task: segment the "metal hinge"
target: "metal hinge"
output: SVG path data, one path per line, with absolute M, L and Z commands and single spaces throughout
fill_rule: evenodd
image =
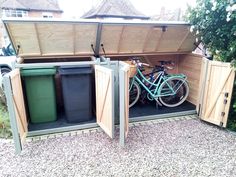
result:
M 228 99 L 224 99 L 224 103 L 223 101 L 224 105 L 226 105 L 228 101 L 226 100 Z
M 225 116 L 225 112 L 221 112 L 221 116 L 224 117 Z
M 225 98 L 228 98 L 229 94 L 228 92 L 225 92 Z
M 197 115 L 200 116 L 201 106 L 201 104 L 199 104 L 198 111 Z
M 220 122 L 220 127 L 223 127 L 223 122 Z

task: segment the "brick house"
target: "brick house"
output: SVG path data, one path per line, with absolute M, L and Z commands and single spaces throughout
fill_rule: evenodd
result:
M 1 13 L 1 17 L 16 17 L 23 18 L 21 17 L 28 18 L 34 17 L 41 18 L 61 18 L 63 12 L 60 8 L 57 0 L 0 0 Z M 1 37 L 0 44 L 0 48 L 8 43 L 7 35 L 5 34 L 3 26 L 1 24 L 0 39 Z

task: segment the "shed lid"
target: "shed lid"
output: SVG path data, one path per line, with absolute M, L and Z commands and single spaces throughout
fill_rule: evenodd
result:
M 51 20 L 33 19 L 5 18 L 3 21 L 7 30 L 14 47 L 18 55 L 22 57 L 40 57 L 45 58 L 49 56 L 91 56 L 95 54 L 91 46 L 92 44 L 96 53 L 103 55 L 104 51 L 108 55 L 134 54 L 151 53 L 175 53 L 190 52 L 195 49 L 195 36 L 190 31 L 190 24 L 183 22 L 165 22 L 143 21 L 128 21 L 128 20 L 117 22 L 112 21 L 86 20 L 73 21 L 69 20 Z M 103 44 L 103 50 L 100 44 Z

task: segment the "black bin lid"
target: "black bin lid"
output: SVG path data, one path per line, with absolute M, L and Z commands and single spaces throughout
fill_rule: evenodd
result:
M 83 74 L 90 74 L 92 73 L 92 69 L 91 65 L 81 65 L 79 66 L 63 66 L 59 67 L 58 71 L 60 75 L 68 75 Z

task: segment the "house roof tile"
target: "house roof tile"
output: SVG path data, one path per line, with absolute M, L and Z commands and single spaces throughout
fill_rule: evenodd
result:
M 149 19 L 149 17 L 143 14 L 136 9 L 129 0 L 103 0 L 102 2 L 97 8 L 93 8 L 83 15 L 82 18 L 93 18 L 114 17 L 126 18 L 143 19 Z
M 2 1 L 1 5 L 2 9 L 15 9 L 30 10 L 47 11 L 53 11 L 62 12 L 62 10 L 60 8 L 57 0 L 4 0 L 6 1 Z

